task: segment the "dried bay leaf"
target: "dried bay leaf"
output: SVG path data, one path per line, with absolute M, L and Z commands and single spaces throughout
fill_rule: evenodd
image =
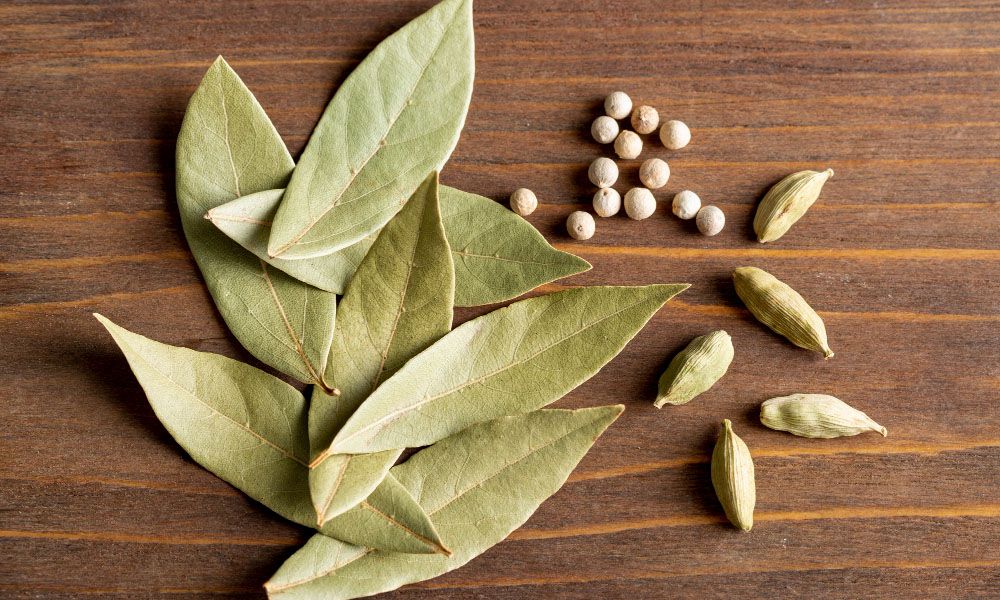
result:
M 300 381 L 325 385 L 321 379 L 332 341 L 336 302 L 334 295 L 304 284 L 261 261 L 234 243 L 203 218 L 207 211 L 241 196 L 284 186 L 295 165 L 286 148 L 261 106 L 221 56 L 213 63 L 190 100 L 177 141 L 176 164 L 177 199 L 185 235 L 212 296 L 226 324 L 243 346 L 261 361 Z
M 461 325 L 408 362 L 373 393 L 336 434 L 330 448 L 331 453 L 355 454 L 427 445 L 478 422 L 502 416 L 531 411 L 551 403 L 594 375 L 600 368 L 618 354 L 624 346 L 668 300 L 688 287 L 684 284 L 631 287 L 590 287 L 573 289 L 520 301 Z
M 196 462 L 285 518 L 302 525 L 316 526 L 308 485 L 308 436 L 306 403 L 301 393 L 285 382 L 254 367 L 226 357 L 163 344 L 124 329 L 100 315 L 95 315 L 119 345 L 161 423 Z M 388 476 L 355 508 L 326 523 L 321 532 L 348 541 L 365 541 L 366 546 L 406 552 L 447 553 L 428 516 L 405 488 L 401 487 L 393 476 Z
M 455 266 L 456 285 L 455 302 L 456 306 L 474 306 L 506 301 L 551 281 L 589 270 L 591 266 L 588 262 L 573 255 L 553 248 L 531 224 L 516 214 L 490 199 L 452 188 L 441 187 L 441 211 Z
M 439 210 L 438 179 L 435 171 L 419 187 L 401 211 L 384 227 L 351 281 L 340 305 L 336 326 L 338 333 L 332 347 L 325 377 L 341 391 L 337 398 L 314 391 L 309 416 L 309 432 L 314 458 L 309 476 L 313 499 L 319 524 L 354 506 L 375 488 L 399 456 L 398 450 L 360 455 L 326 455 L 325 450 L 341 427 L 379 384 L 398 370 L 404 363 L 450 331 L 452 322 L 454 287 L 454 269 Z
M 274 219 L 268 246 L 268 256 L 290 259 L 304 259 L 327 254 L 352 245 L 382 227 L 432 170 L 439 170 L 454 149 L 468 109 L 474 76 L 474 50 L 471 0 L 444 0 L 381 42 L 346 79 L 326 109 L 305 148 Z
M 474 425 L 423 450 L 391 471 L 432 518 L 443 539 L 449 540 L 453 554 L 449 557 L 376 551 L 317 535 L 287 560 L 265 585 L 270 598 L 285 600 L 310 599 L 343 600 L 389 591 L 406 584 L 433 578 L 463 565 L 503 539 L 530 517 L 541 503 L 556 492 L 602 432 L 622 413 L 622 405 L 576 410 L 542 410 Z
M 279 258 L 272 258 L 267 255 L 267 242 L 273 220 L 283 195 L 284 189 L 273 189 L 247 195 L 212 209 L 205 216 L 225 234 L 263 261 L 300 281 L 329 292 L 342 294 L 348 282 L 374 241 L 375 233 L 352 245 L 327 255 L 303 260 L 286 260 Z
M 590 263 L 571 254 L 554 249 L 530 223 L 491 199 L 445 186 L 440 186 L 440 209 L 454 264 L 456 281 L 455 302 L 456 306 L 476 306 L 509 300 L 548 282 L 589 270 Z M 281 200 L 282 190 L 269 190 L 237 199 L 211 210 L 206 216 L 228 236 L 269 264 L 305 282 L 326 290 L 340 293 L 375 239 L 373 234 L 351 246 L 327 255 L 303 260 L 288 260 L 268 257 L 266 247 L 273 217 Z
M 407 489 L 391 474 L 387 474 L 368 497 L 346 512 L 327 521 L 321 529 L 323 534 L 344 542 L 389 551 L 408 553 L 449 555 L 450 551 L 443 544 L 431 520 Z
M 307 482 L 308 440 L 305 434 L 307 412 L 303 395 L 290 385 L 256 368 L 222 356 L 163 344 L 126 330 L 100 315 L 94 315 L 107 329 L 121 349 L 159 419 L 178 443 L 202 466 L 287 519 L 305 525 L 313 522 Z

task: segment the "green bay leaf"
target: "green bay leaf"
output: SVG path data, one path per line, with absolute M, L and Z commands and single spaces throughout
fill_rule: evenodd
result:
M 583 287 L 523 300 L 463 324 L 414 358 L 379 387 L 351 417 L 333 439 L 329 452 L 353 454 L 427 445 L 479 421 L 534 410 L 555 401 L 594 375 L 600 368 L 618 354 L 661 306 L 686 288 L 686 284 L 633 287 Z
M 539 285 L 591 269 L 590 264 L 574 255 L 554 249 L 530 223 L 491 199 L 446 186 L 440 186 L 440 208 L 445 231 L 451 248 L 456 280 L 455 302 L 456 306 L 474 306 L 502 302 L 524 294 Z M 225 234 L 264 261 L 300 280 L 325 290 L 341 293 L 375 238 L 374 234 L 352 245 L 328 255 L 300 260 L 288 260 L 268 257 L 266 246 L 273 218 L 282 198 L 282 190 L 269 190 L 242 197 L 212 209 L 206 216 Z
M 177 199 L 184 232 L 210 292 L 226 324 L 243 346 L 261 361 L 300 381 L 320 384 L 332 340 L 336 301 L 336 296 L 304 284 L 246 252 L 203 218 L 209 210 L 245 195 L 285 186 L 295 166 L 283 142 L 260 105 L 229 65 L 220 57 L 209 69 L 189 103 L 177 141 L 176 162 L 176 183 Z
M 516 297 L 548 282 L 589 270 L 591 266 L 588 262 L 573 255 L 553 248 L 530 223 L 496 202 L 478 195 L 442 186 L 441 199 L 442 216 L 454 259 L 456 281 L 455 304 L 459 306 L 473 306 L 502 302 Z
M 402 210 L 384 227 L 351 281 L 340 305 L 336 326 L 338 333 L 332 347 L 325 378 L 341 391 L 337 398 L 314 391 L 310 409 L 310 443 L 315 455 L 309 478 L 319 524 L 354 506 L 372 491 L 399 456 L 396 450 L 362 455 L 328 455 L 324 452 L 340 428 L 379 384 L 398 370 L 405 362 L 451 330 L 455 282 L 450 250 L 441 221 L 436 171 L 417 189 Z
M 384 40 L 363 60 L 340 87 L 315 128 L 291 178 L 273 223 L 268 248 L 269 256 L 291 259 L 304 259 L 327 254 L 352 245 L 382 227 L 432 170 L 439 170 L 454 149 L 468 109 L 474 74 L 474 51 L 471 0 L 444 0 Z
M 308 435 L 306 402 L 300 392 L 285 382 L 254 367 L 226 357 L 163 344 L 124 329 L 100 315 L 95 315 L 113 336 L 143 388 L 159 420 L 196 462 L 280 515 L 299 524 L 315 527 L 315 518 L 308 488 Z M 364 542 L 368 547 L 405 552 L 448 553 L 428 516 L 393 476 L 387 476 L 353 509 L 328 522 L 319 530 L 346 542 Z
M 420 451 L 408 461 L 393 468 L 392 473 L 430 515 L 443 539 L 451 541 L 451 557 L 376 551 L 317 535 L 287 560 L 265 586 L 271 599 L 292 600 L 345 600 L 392 590 L 406 584 L 429 579 L 461 566 L 499 542 L 527 520 L 544 500 L 556 492 L 602 432 L 621 414 L 622 405 L 577 410 L 542 410 L 478 424 Z

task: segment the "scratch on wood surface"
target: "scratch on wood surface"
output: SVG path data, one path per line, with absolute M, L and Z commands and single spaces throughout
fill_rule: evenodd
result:
M 252 538 L 241 537 L 237 535 L 197 536 L 159 535 L 105 531 L 40 531 L 0 530 L 0 538 L 41 539 L 72 541 L 103 542 L 144 544 L 250 546 L 292 546 L 302 541 L 302 536 L 294 535 Z
M 825 318 L 841 319 L 883 320 L 909 322 L 1000 322 L 1000 315 L 975 315 L 909 312 L 905 311 L 883 311 L 879 312 L 849 311 L 816 311 Z M 749 311 L 740 306 L 689 303 L 675 298 L 669 302 L 668 306 L 689 312 L 714 317 L 749 317 Z M 550 293 L 580 286 L 550 283 L 538 287 L 534 291 L 540 293 Z
M 863 558 L 846 561 L 819 563 L 782 563 L 771 567 L 747 566 L 743 568 L 735 568 L 716 565 L 698 568 L 687 565 L 666 571 L 614 569 L 613 573 L 594 575 L 560 575 L 529 577 L 506 577 L 449 582 L 437 582 L 433 580 L 410 585 L 415 589 L 454 589 L 500 587 L 537 586 L 567 584 L 594 583 L 610 581 L 649 581 L 666 580 L 687 577 L 714 576 L 733 576 L 774 573 L 817 571 L 845 571 L 869 569 L 887 569 L 891 570 L 914 569 L 976 569 L 1000 567 L 1000 560 L 938 560 L 902 561 L 887 559 L 882 560 Z
M 63 223 L 95 223 L 102 224 L 112 220 L 119 220 L 130 221 L 144 219 L 163 220 L 167 218 L 169 212 L 159 209 L 150 209 L 131 212 L 121 211 L 106 211 L 86 213 L 80 213 L 15 217 L 0 217 L 0 226 L 35 226 L 44 227 L 47 231 Z
M 1000 440 L 972 440 L 965 442 L 946 443 L 894 442 L 867 447 L 843 448 L 828 446 L 803 447 L 790 449 L 782 448 L 755 448 L 752 453 L 754 459 L 769 458 L 801 458 L 818 456 L 857 455 L 891 456 L 900 455 L 910 455 L 933 456 L 949 452 L 964 452 L 985 449 L 1000 448 Z M 702 454 L 605 469 L 575 472 L 568 477 L 568 482 L 577 482 L 618 477 L 680 467 L 695 464 L 707 464 L 710 460 L 709 454 Z
M 754 511 L 754 523 L 771 522 L 859 519 L 916 518 L 922 517 L 948 519 L 971 517 L 978 518 L 1000 518 L 1000 504 L 930 507 L 839 507 L 806 511 L 788 511 L 776 512 Z M 508 539 L 533 540 L 616 534 L 624 531 L 670 527 L 679 527 L 718 524 L 727 522 L 723 514 L 709 515 L 681 515 L 641 520 L 614 522 L 550 529 L 537 529 L 523 528 L 511 534 Z
M 808 248 L 791 249 L 769 248 L 713 248 L 667 247 L 609 246 L 563 243 L 557 243 L 553 245 L 558 249 L 580 255 L 622 255 L 680 259 L 687 258 L 710 258 L 714 257 L 737 258 L 818 259 L 878 260 L 922 260 L 945 261 L 968 260 L 1000 261 L 1000 250 L 967 248 L 903 248 L 895 249 L 853 248 L 824 248 L 820 249 Z
M 0 480 L 17 481 L 26 481 L 46 485 L 52 485 L 56 486 L 69 484 L 76 485 L 97 485 L 111 487 L 133 488 L 150 491 L 159 491 L 225 497 L 239 497 L 248 498 L 244 494 L 219 480 L 217 486 L 203 487 L 181 484 L 170 481 L 153 481 L 89 475 L 45 476 L 31 475 L 4 475 Z
M 91 309 L 99 305 L 110 302 L 142 300 L 157 296 L 190 293 L 204 289 L 201 283 L 193 283 L 163 288 L 134 292 L 122 292 L 91 296 L 75 300 L 23 304 L 0 307 L 0 320 L 14 319 L 25 313 L 36 314 L 69 309 L 86 308 Z
M 55 269 L 74 269 L 125 263 L 145 263 L 163 261 L 188 261 L 193 260 L 192 255 L 186 250 L 170 250 L 166 251 L 134 254 L 128 255 L 91 256 L 84 256 L 61 258 L 18 260 L 12 262 L 0 263 L 0 273 L 30 273 Z

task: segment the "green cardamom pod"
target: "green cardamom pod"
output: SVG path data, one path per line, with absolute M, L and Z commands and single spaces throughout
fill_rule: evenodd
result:
M 724 331 L 716 331 L 709 334 L 695 338 L 680 352 L 672 360 L 660 378 L 658 396 L 654 404 L 659 409 L 665 404 L 678 405 L 685 404 L 714 385 L 726 372 L 734 356 L 734 348 L 729 334 Z
M 761 243 L 771 242 L 780 238 L 800 219 L 818 198 L 824 184 L 833 174 L 832 168 L 821 172 L 807 170 L 788 175 L 772 186 L 758 205 L 753 224 L 754 229 Z
M 727 517 L 733 525 L 745 531 L 750 531 L 753 524 L 753 513 L 756 497 L 754 467 L 748 447 L 733 431 L 731 421 L 727 419 L 723 421 L 723 430 L 719 437 L 713 452 L 711 468 L 711 476 L 714 489 Z
M 887 430 L 865 414 L 833 396 L 821 394 L 793 394 L 788 396 L 773 398 L 766 401 L 761 406 L 760 419 L 763 424 L 772 429 L 789 432 L 795 435 L 811 438 L 831 438 L 856 435 L 869 431 L 876 431 L 887 437 Z
M 824 323 L 820 317 L 796 291 L 767 272 L 755 267 L 740 267 L 734 271 L 733 278 L 737 294 L 754 316 L 774 331 L 782 335 L 799 347 L 823 353 L 826 359 L 833 357 L 834 353 L 829 347 Z

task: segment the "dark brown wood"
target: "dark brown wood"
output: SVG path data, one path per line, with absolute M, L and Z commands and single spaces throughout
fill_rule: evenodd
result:
M 466 128 L 443 181 L 502 200 L 517 186 L 535 189 L 543 205 L 530 219 L 552 242 L 591 261 L 595 269 L 558 285 L 690 282 L 694 287 L 662 310 L 619 358 L 557 405 L 571 407 L 622 401 L 629 408 L 560 491 L 512 538 L 456 572 L 391 595 L 411 599 L 804 597 L 981 598 L 1000 595 L 1000 205 L 1000 5 L 985 1 L 832 2 L 476 1 L 477 85 Z M 0 362 L 0 595 L 6 598 L 175 598 L 262 597 L 260 585 L 309 533 L 272 515 L 191 461 L 157 422 L 123 359 L 90 313 L 96 311 L 157 340 L 247 359 L 219 320 L 180 233 L 173 189 L 173 144 L 187 99 L 214 56 L 223 53 L 257 95 L 296 154 L 338 84 L 377 42 L 430 5 L 430 1 L 214 3 L 135 1 L 102 3 L 8 2 L 0 5 Z M 566 214 L 590 201 L 585 166 L 607 150 L 588 139 L 603 96 L 617 88 L 692 126 L 695 141 L 684 151 L 668 152 L 651 139 L 643 156 L 667 158 L 673 173 L 658 214 L 645 221 L 602 219 L 592 241 L 574 244 L 562 231 Z M 825 362 L 764 330 L 740 307 L 728 278 L 733 266 L 763 266 L 798 289 L 824 316 L 837 357 Z M 832 392 L 877 418 L 891 433 L 828 441 L 805 440 L 764 429 L 755 418 L 760 400 L 795 391 Z M 737 355 L 729 374 L 709 393 L 687 406 L 657 410 L 650 406 L 658 372 L 691 337 L 720 327 L 733 334 Z M 726 526 L 711 490 L 707 459 L 721 418 L 731 418 L 755 455 L 759 484 L 756 528 L 745 536 Z M 763 248 L 752 240 L 750 222 L 761 191 L 791 170 L 834 167 L 820 202 L 783 240 Z M 666 200 L 687 187 L 724 209 L 730 222 L 721 236 L 707 240 L 670 216 Z M 637 179 L 635 160 L 624 168 L 622 192 Z

